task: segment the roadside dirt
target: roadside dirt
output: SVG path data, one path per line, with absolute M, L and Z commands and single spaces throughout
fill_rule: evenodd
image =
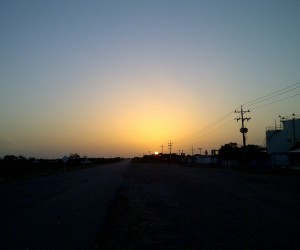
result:
M 299 249 L 300 245 L 298 238 L 300 231 L 300 176 L 273 176 L 241 173 L 229 170 L 211 169 L 204 169 L 173 165 L 143 164 L 132 163 L 124 175 L 127 183 L 121 190 L 110 213 L 105 230 L 101 237 L 99 247 L 101 249 L 254 249 L 263 249 L 267 248 L 278 249 Z

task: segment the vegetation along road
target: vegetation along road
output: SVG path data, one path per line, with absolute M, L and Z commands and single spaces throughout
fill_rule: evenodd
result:
M 51 176 L 21 181 L 10 184 L 0 184 L 0 219 L 1 223 L 0 232 L 0 249 L 96 249 L 99 236 L 105 222 L 106 216 L 120 187 L 124 184 L 122 174 L 128 166 L 129 160 L 116 163 L 104 165 L 98 167 L 74 171 Z

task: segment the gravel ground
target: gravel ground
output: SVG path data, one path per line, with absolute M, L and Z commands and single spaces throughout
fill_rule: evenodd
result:
M 127 183 L 121 190 L 111 211 L 105 230 L 100 239 L 100 249 L 267 249 L 300 249 L 300 176 L 284 175 L 252 174 L 230 170 L 200 168 L 172 165 L 132 163 L 124 175 Z

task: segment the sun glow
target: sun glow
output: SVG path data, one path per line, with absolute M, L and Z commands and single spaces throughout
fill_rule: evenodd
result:
M 154 154 L 157 155 L 159 154 L 156 150 Z

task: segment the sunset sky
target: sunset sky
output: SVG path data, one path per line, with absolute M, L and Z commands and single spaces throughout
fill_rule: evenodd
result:
M 294 0 L 137 0 L 56 0 L 48 1 L 1 0 L 0 8 L 0 157 L 10 154 L 39 157 L 54 158 L 75 153 L 92 157 L 103 157 L 118 156 L 129 157 L 161 151 L 160 145 L 164 145 L 165 152 L 170 139 L 173 143 L 173 153 L 183 149 L 185 153 L 191 153 L 190 148 L 203 147 L 202 151 L 220 148 L 224 143 L 235 142 L 242 145 L 242 137 L 239 131 L 241 124 L 233 120 L 239 115 L 230 112 L 251 101 L 253 105 L 244 108 L 254 109 L 246 115 L 252 119 L 246 124 L 249 130 L 247 143 L 265 145 L 265 128 L 279 122 L 278 115 L 300 114 L 300 67 L 300 0 Z M 286 88 L 286 92 L 262 103 L 255 104 L 255 99 Z

